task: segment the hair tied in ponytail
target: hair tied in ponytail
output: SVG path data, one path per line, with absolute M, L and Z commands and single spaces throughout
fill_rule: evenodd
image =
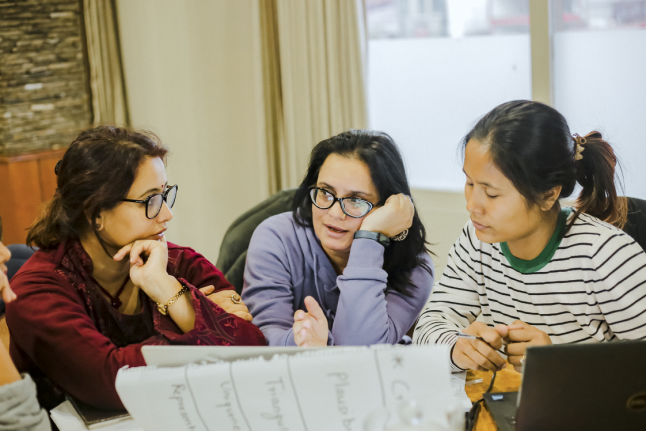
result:
M 582 146 L 585 145 L 587 141 L 585 137 L 581 137 L 580 135 L 574 133 L 573 138 L 576 146 L 576 150 L 574 160 L 577 161 L 583 159 L 582 152 L 586 149 Z
M 56 163 L 55 168 L 54 170 L 56 175 L 58 176 L 60 169 L 60 165 L 62 161 L 62 159 L 60 160 Z

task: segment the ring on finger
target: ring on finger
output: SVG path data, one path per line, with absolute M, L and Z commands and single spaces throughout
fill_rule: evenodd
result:
M 241 302 L 241 297 L 237 293 L 233 293 L 230 298 L 233 303 L 236 304 L 240 304 Z
M 525 363 L 526 356 L 524 354 L 520 360 L 520 363 L 523 364 Z

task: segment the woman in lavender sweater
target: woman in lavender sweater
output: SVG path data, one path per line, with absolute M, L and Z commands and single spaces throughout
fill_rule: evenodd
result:
M 320 142 L 312 151 L 308 171 L 295 196 L 292 212 L 276 215 L 263 222 L 254 232 L 248 251 L 242 296 L 254 319 L 254 323 L 262 330 L 270 345 L 296 345 L 300 346 L 394 344 L 400 341 L 415 321 L 430 294 L 434 277 L 433 263 L 428 254 L 425 230 L 411 200 L 403 161 L 395 144 L 388 135 L 378 132 L 352 130 Z

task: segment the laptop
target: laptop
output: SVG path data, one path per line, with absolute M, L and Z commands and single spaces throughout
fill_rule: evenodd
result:
M 646 341 L 618 341 L 620 342 L 532 347 L 528 348 L 524 365 L 520 392 L 492 393 L 484 394 L 485 403 L 493 418 L 499 431 L 564 430 L 646 430 Z

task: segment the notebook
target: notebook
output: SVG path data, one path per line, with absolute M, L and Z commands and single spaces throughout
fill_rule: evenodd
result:
M 619 342 L 570 345 L 559 345 L 528 348 L 523 373 L 520 392 L 494 393 L 484 394 L 485 403 L 500 431 L 566 430 L 591 429 L 608 430 L 646 430 L 646 341 L 625 341 Z
M 65 398 L 69 401 L 83 421 L 86 428 L 90 430 L 102 428 L 120 422 L 127 420 L 130 420 L 130 416 L 126 410 L 105 410 L 96 408 L 85 403 L 69 395 Z
M 86 431 L 88 428 L 79 414 L 68 399 L 50 411 L 50 417 L 60 431 Z M 124 418 L 120 420 L 107 422 L 103 422 L 103 426 L 100 427 L 100 431 L 145 431 L 130 418 Z M 92 429 L 98 429 L 93 427 Z

